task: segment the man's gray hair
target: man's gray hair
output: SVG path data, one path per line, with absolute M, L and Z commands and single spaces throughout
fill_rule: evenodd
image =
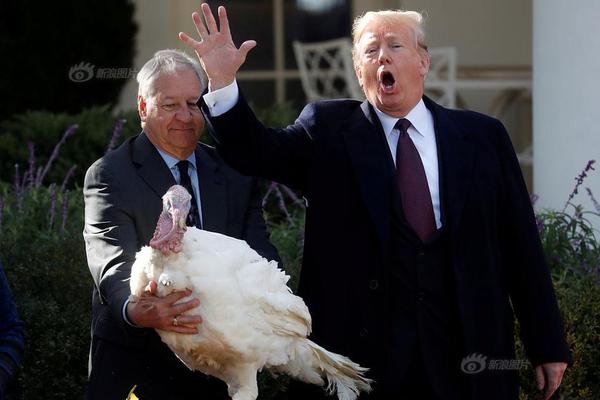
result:
M 203 90 L 206 86 L 206 76 L 204 71 L 197 60 L 180 50 L 174 49 L 164 49 L 156 52 L 151 59 L 147 61 L 138 73 L 136 79 L 138 83 L 138 95 L 146 97 L 154 95 L 154 84 L 157 78 L 163 73 L 172 74 L 183 68 L 191 68 L 197 75 Z

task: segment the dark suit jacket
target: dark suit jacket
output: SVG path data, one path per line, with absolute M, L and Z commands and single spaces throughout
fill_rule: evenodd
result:
M 95 283 L 93 297 L 92 348 L 98 339 L 121 346 L 124 350 L 123 357 L 127 356 L 127 349 L 139 349 L 149 353 L 163 354 L 174 359 L 165 348 L 154 330 L 131 327 L 122 319 L 123 304 L 130 294 L 129 281 L 130 269 L 137 251 L 150 241 L 162 208 L 162 196 L 175 181 L 160 155 L 143 132 L 128 141 L 93 164 L 87 172 L 84 185 L 85 213 L 84 236 L 89 267 Z M 267 235 L 255 179 L 241 175 L 226 165 L 213 148 L 204 144 L 199 144 L 196 149 L 197 170 L 200 189 L 204 229 L 246 240 L 250 246 L 266 258 L 278 260 L 278 256 Z M 121 361 L 115 358 L 114 365 L 118 365 Z M 120 376 L 113 376 L 114 381 L 119 381 Z
M 23 323 L 20 319 L 17 311 L 14 298 L 10 289 L 9 284 L 3 271 L 2 265 L 0 262 L 0 399 L 4 399 L 4 392 L 10 380 L 21 366 L 24 347 L 24 330 Z
M 234 108 L 219 117 L 210 117 L 206 104 L 202 104 L 209 131 L 218 142 L 217 149 L 226 161 L 243 173 L 266 177 L 303 190 L 308 201 L 303 265 L 299 289 L 313 316 L 313 339 L 329 349 L 347 355 L 368 367 L 382 365 L 386 352 L 383 331 L 388 314 L 382 300 L 387 297 L 384 272 L 390 268 L 390 229 L 394 184 L 394 167 L 378 118 L 369 104 L 351 100 L 332 100 L 308 104 L 293 125 L 283 129 L 268 129 L 258 122 L 242 96 Z M 520 321 L 523 340 L 532 364 L 570 359 L 548 269 L 545 263 L 528 194 L 508 135 L 498 120 L 474 112 L 445 109 L 424 97 L 425 104 L 433 114 L 438 150 L 443 222 L 449 235 L 452 265 L 466 356 L 475 352 L 491 359 L 514 359 L 513 310 Z M 507 399 L 515 392 L 515 376 L 486 370 L 471 376 L 474 399 Z

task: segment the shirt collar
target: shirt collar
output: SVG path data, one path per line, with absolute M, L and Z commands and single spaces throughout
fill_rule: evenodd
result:
M 165 162 L 169 169 L 174 169 L 180 160 L 177 159 L 157 148 L 158 151 L 161 156 Z M 196 161 L 195 152 L 193 152 L 187 159 L 193 167 L 195 170 L 196 168 Z
M 417 104 L 404 118 L 408 119 L 416 132 L 423 136 L 430 132 L 427 128 L 429 124 L 429 117 L 428 119 L 429 112 L 422 99 Z M 393 117 L 385 113 L 374 107 L 374 109 L 381 123 L 385 135 L 389 136 L 394 128 L 395 124 L 401 118 Z

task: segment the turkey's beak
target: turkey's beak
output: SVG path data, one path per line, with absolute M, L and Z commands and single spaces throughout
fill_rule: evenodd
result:
M 174 230 L 176 226 L 177 227 L 181 230 L 186 230 L 187 228 L 186 224 L 187 214 L 182 212 L 180 209 L 174 209 L 173 211 L 172 209 L 173 228 Z

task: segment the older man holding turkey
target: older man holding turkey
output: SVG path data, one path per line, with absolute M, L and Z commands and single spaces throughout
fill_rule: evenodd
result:
M 190 291 L 180 291 L 161 298 L 156 295 L 156 282 L 150 282 L 142 296 L 130 298 L 129 276 L 136 252 L 151 240 L 162 206 L 161 198 L 170 186 L 178 183 L 186 188 L 192 196 L 188 225 L 224 234 L 247 241 L 252 248 L 268 259 L 278 259 L 277 253 L 268 240 L 255 178 L 241 175 L 226 165 L 211 147 L 198 142 L 204 126 L 204 119 L 196 103 L 205 87 L 203 71 L 194 59 L 177 50 L 158 51 L 142 68 L 137 77 L 139 85 L 137 105 L 143 131 L 97 161 L 87 171 L 84 185 L 85 207 L 85 222 L 84 235 L 89 267 L 94 281 L 92 335 L 88 399 L 124 399 L 134 390 L 139 399 L 148 400 L 182 399 L 186 398 L 229 399 L 224 383 L 191 371 L 162 343 L 155 329 L 186 334 L 197 333 L 197 324 L 203 320 L 200 315 L 180 315 L 197 307 L 198 299 L 180 302 Z
M 282 129 L 268 129 L 257 120 L 236 84 L 235 75 L 256 42 L 245 41 L 237 49 L 232 40 L 225 8 L 218 7 L 219 26 L 207 4 L 201 5 L 206 25 L 196 12 L 193 16 L 200 39 L 195 40 L 183 33 L 179 37 L 196 51 L 209 79 L 209 92 L 202 97 L 202 110 L 222 157 L 242 173 L 258 175 L 304 190 L 308 203 L 304 256 L 299 291 L 313 314 L 313 339 L 371 369 L 369 377 L 375 380 L 373 393 L 360 399 L 518 399 L 518 370 L 507 368 L 487 368 L 486 360 L 502 360 L 506 364 L 515 359 L 513 332 L 514 313 L 519 319 L 523 341 L 545 399 L 550 397 L 559 385 L 570 357 L 548 269 L 545 263 L 527 190 L 507 132 L 498 120 L 473 112 L 446 109 L 423 95 L 423 84 L 430 65 L 421 14 L 410 11 L 368 12 L 355 21 L 353 29 L 353 55 L 356 74 L 366 96 L 366 102 L 347 99 L 309 103 L 292 125 Z M 304 386 L 290 388 L 290 399 L 315 400 L 324 396 Z M 479 368 L 468 368 L 473 361 L 479 362 Z

